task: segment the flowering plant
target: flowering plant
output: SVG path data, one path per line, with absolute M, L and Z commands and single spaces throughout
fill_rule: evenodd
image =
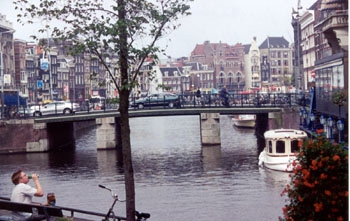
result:
M 287 195 L 289 199 L 285 200 L 289 202 L 283 209 L 283 213 L 284 217 L 279 217 L 279 220 L 291 221 L 294 220 L 298 221 L 303 220 L 331 220 L 342 221 L 348 220 L 348 152 L 342 145 L 338 144 L 332 143 L 322 136 L 314 140 L 307 140 L 299 151 L 296 161 L 298 162 L 290 175 L 291 181 L 285 188 L 281 195 Z

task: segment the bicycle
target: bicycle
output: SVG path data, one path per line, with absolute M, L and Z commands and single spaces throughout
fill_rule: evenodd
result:
M 112 197 L 114 200 L 105 217 L 102 221 L 109 221 L 110 219 L 114 221 L 117 220 L 121 220 L 119 216 L 118 218 L 115 214 L 113 209 L 117 201 L 121 202 L 125 202 L 125 200 L 121 200 L 119 199 L 117 194 L 114 194 L 112 190 L 111 189 L 106 187 L 106 186 L 99 184 L 101 185 L 97 185 L 101 188 L 109 190 L 111 193 Z M 146 221 L 149 217 L 150 219 L 150 214 L 148 213 L 141 213 L 137 211 L 135 211 L 135 213 L 136 221 Z

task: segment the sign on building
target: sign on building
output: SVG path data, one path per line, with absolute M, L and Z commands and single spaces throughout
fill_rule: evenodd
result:
M 37 80 L 37 88 L 39 89 L 43 87 L 43 81 L 41 80 Z
M 11 84 L 11 75 L 9 74 L 4 74 L 4 84 Z
M 48 59 L 42 58 L 41 60 L 40 58 L 40 62 L 41 68 L 42 70 L 47 71 L 49 68 L 49 63 Z

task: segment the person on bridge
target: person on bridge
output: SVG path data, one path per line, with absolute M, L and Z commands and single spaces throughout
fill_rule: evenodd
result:
M 19 171 L 14 172 L 11 178 L 13 183 L 15 186 L 12 192 L 10 200 L 13 202 L 30 204 L 32 201 L 33 196 L 41 197 L 44 195 L 43 190 L 39 181 L 39 176 L 36 174 L 32 174 L 31 177 L 32 178 L 34 182 L 36 187 L 35 188 L 29 185 L 28 186 L 29 179 L 30 179 L 28 175 L 21 170 L 17 170 Z M 32 221 L 37 220 L 41 220 L 45 219 L 45 215 L 40 215 L 28 213 L 21 213 L 17 212 L 19 213 L 12 213 L 14 214 L 12 215 L 21 220 L 25 219 L 26 220 Z
M 196 92 L 196 96 L 195 101 L 196 99 L 196 105 L 200 105 L 201 103 L 201 92 L 199 87 Z
M 223 103 L 224 106 L 227 107 L 229 106 L 228 97 L 228 93 L 226 87 L 226 85 L 221 89 L 220 94 L 220 98 L 222 99 Z

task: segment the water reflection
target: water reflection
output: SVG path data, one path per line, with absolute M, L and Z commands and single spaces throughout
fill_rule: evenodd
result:
M 231 118 L 227 116 L 220 117 L 222 142 L 221 146 L 201 146 L 200 141 L 199 121 L 198 117 L 188 116 L 178 117 L 144 118 L 130 119 L 133 163 L 135 175 L 136 195 L 136 205 L 139 210 L 150 212 L 152 220 L 202 220 L 277 220 L 284 202 L 280 194 L 288 180 L 288 174 L 278 172 L 262 170 L 256 165 L 259 152 L 257 146 L 259 142 L 254 134 L 254 130 L 243 130 L 233 127 Z M 107 185 L 118 193 L 121 199 L 125 198 L 124 181 L 123 171 L 120 165 L 119 155 L 116 150 L 96 151 L 95 136 L 96 132 L 93 127 L 78 134 L 74 151 L 0 156 L 0 169 L 3 179 L 0 179 L 0 195 L 9 196 L 13 186 L 10 180 L 11 173 L 19 167 L 29 172 L 36 172 L 40 174 L 40 180 L 46 192 L 54 192 L 57 199 L 57 205 L 61 205 L 103 212 L 107 212 L 112 200 L 109 193 L 98 188 L 98 184 Z M 118 214 L 124 215 L 125 204 L 117 204 L 116 209 Z

